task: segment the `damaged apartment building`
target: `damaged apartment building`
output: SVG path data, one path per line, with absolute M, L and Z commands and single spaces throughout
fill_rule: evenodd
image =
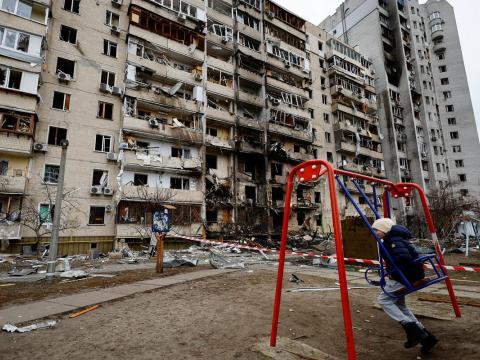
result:
M 43 195 L 55 191 L 62 139 L 69 139 L 65 186 L 72 211 L 66 211 L 59 247 L 65 252 L 106 251 L 114 246 L 115 241 L 124 241 L 133 247 L 148 242 L 153 213 L 161 204 L 171 211 L 173 230 L 170 235 L 206 236 L 210 238 L 237 238 L 278 239 L 281 230 L 286 182 L 290 169 L 303 161 L 316 158 L 328 159 L 334 166 L 379 177 L 385 176 L 371 62 L 356 50 L 271 1 L 249 0 L 113 0 L 109 1 L 61 0 L 45 6 L 44 28 L 48 18 L 48 33 L 42 42 L 43 59 L 37 54 L 42 80 L 40 88 L 33 86 L 32 128 L 29 134 L 8 133 L 2 129 L 2 136 L 27 139 L 31 144 L 24 157 L 31 164 L 27 187 L 44 220 L 42 226 L 50 226 L 54 204 Z M 290 224 L 291 233 L 308 234 L 330 232 L 331 213 L 325 183 L 295 187 Z M 23 234 L 9 244 L 12 249 L 35 243 L 35 235 L 25 229 Z M 351 206 L 340 196 L 342 216 L 353 215 Z M 372 193 L 368 184 L 362 184 L 367 193 Z M 23 99 L 31 95 L 12 93 Z

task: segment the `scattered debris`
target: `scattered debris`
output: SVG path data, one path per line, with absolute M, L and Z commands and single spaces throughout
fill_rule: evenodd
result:
M 96 309 L 100 307 L 101 306 L 97 304 L 97 305 L 92 306 L 81 311 L 73 313 L 69 315 L 69 318 L 74 318 L 79 316 Z
M 60 277 L 65 278 L 81 278 L 89 276 L 84 270 L 69 270 L 71 271 L 66 271 L 60 274 Z
M 7 273 L 11 276 L 24 276 L 37 272 L 37 269 L 35 268 L 26 268 L 19 270 L 17 268 L 13 268 L 12 270 Z
M 217 269 L 240 269 L 245 268 L 245 266 L 244 262 L 234 261 L 228 259 L 219 251 L 214 249 L 210 249 L 210 256 L 209 260 L 211 266 Z
M 289 282 L 293 282 L 299 284 L 305 281 L 299 278 L 299 277 L 292 273 L 289 279 Z
M 163 267 L 166 268 L 174 268 L 184 266 L 189 266 L 193 267 L 198 265 L 198 260 L 194 259 L 183 259 L 176 257 L 172 256 L 168 253 L 164 253 Z
M 57 321 L 53 320 L 49 320 L 47 321 L 38 323 L 23 327 L 18 327 L 14 325 L 10 324 L 5 324 L 2 328 L 2 330 L 13 333 L 13 332 L 17 332 L 21 333 L 28 332 L 35 330 L 54 327 L 56 325 Z

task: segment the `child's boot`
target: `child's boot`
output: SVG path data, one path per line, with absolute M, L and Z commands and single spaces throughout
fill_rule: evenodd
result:
M 405 349 L 406 348 L 410 348 L 415 346 L 428 338 L 428 336 L 426 332 L 418 326 L 418 324 L 414 322 L 411 322 L 407 323 L 401 324 L 404 329 L 407 336 L 407 340 L 404 344 Z

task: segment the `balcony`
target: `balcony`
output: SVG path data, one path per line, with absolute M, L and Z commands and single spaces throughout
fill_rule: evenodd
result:
M 207 56 L 207 62 L 208 66 L 210 66 L 220 70 L 223 72 L 231 73 L 229 75 L 233 74 L 234 70 L 233 64 L 231 62 L 227 62 L 217 58 L 211 56 Z
M 41 36 L 45 36 L 46 29 L 46 25 L 38 21 L 32 20 L 3 11 L 0 11 L 0 24 L 15 24 L 16 29 L 22 29 L 22 31 L 33 34 Z M 41 20 L 45 21 L 45 17 Z
M 438 30 L 433 31 L 431 35 L 432 41 L 435 41 L 443 39 L 444 35 L 444 30 L 442 28 L 436 29 Z
M 376 117 L 368 115 L 361 111 L 353 108 L 351 104 L 348 106 L 344 104 L 337 101 L 334 101 L 332 105 L 332 112 L 334 113 L 338 111 L 340 111 L 354 116 L 360 119 L 366 120 L 367 122 L 371 123 L 375 123 L 379 120 Z
M 158 77 L 180 81 L 190 84 L 194 86 L 202 84 L 201 79 L 196 81 L 193 73 L 173 68 L 173 67 L 154 61 L 140 57 L 134 54 L 128 53 L 127 60 L 131 62 L 144 67 L 152 70 L 155 72 L 155 76 Z
M 318 204 L 314 203 L 309 199 L 303 198 L 298 198 L 300 199 L 295 199 L 297 200 L 293 202 L 293 208 L 302 209 L 308 209 L 312 210 L 318 208 Z
M 234 97 L 234 93 L 233 84 L 229 87 L 230 86 L 225 86 L 221 84 L 210 81 L 208 81 L 207 86 L 207 92 L 210 93 L 214 93 L 222 96 L 223 97 L 227 97 L 231 99 L 235 98 Z
M 308 110 L 284 103 L 281 102 L 279 105 L 275 105 L 269 104 L 273 108 L 286 113 L 303 118 L 310 118 L 310 113 Z
M 33 140 L 32 138 L 28 136 L 5 132 L 0 132 L 0 150 L 4 152 L 15 153 L 13 154 L 31 155 L 32 152 Z
M 183 141 L 187 143 L 202 143 L 202 134 L 200 131 L 188 128 L 175 127 L 170 125 L 162 124 L 158 124 L 158 127 L 152 127 L 147 120 L 137 118 L 128 116 L 124 116 L 123 128 L 127 131 L 129 130 L 135 132 L 141 133 L 149 138 L 168 139 L 174 141 Z
M 172 189 L 172 197 L 167 201 L 173 203 L 190 203 L 201 204 L 203 199 L 203 195 L 202 191 L 194 190 L 182 190 Z M 122 193 L 122 199 L 137 200 L 142 200 L 139 195 L 139 191 L 137 186 L 129 185 L 124 185 Z M 145 194 L 154 198 L 158 195 L 158 190 L 163 190 L 154 187 L 146 189 Z M 142 188 L 141 193 L 143 197 L 144 192 Z
M 260 97 L 256 95 L 240 90 L 239 93 L 239 101 L 252 105 L 259 107 L 264 107 L 265 105 L 265 101 Z
M 238 48 L 241 53 L 251 57 L 258 60 L 262 61 L 262 53 L 259 51 L 254 50 L 249 48 L 249 47 L 239 44 L 238 43 Z
M 206 117 L 209 118 L 219 120 L 233 124 L 235 123 L 235 116 L 231 113 L 230 112 L 225 110 L 215 109 L 211 107 L 206 107 Z
M 442 53 L 446 51 L 446 46 L 444 42 L 439 42 L 441 43 L 434 44 L 433 49 L 434 52 L 437 53 Z
M 210 32 L 206 35 L 207 42 L 218 45 L 222 47 L 222 48 L 230 51 L 233 52 L 234 48 L 233 41 L 227 41 L 222 37 L 214 33 Z
M 146 225 L 139 223 L 120 223 L 115 225 L 116 229 L 115 234 L 116 234 L 116 238 L 121 239 L 135 238 L 144 237 L 148 237 L 150 232 L 151 224 Z M 195 235 L 200 225 L 201 224 L 195 223 L 190 224 L 192 225 L 174 225 L 175 232 L 170 232 L 166 234 L 168 238 L 172 237 L 173 238 L 178 234 Z
M 209 135 L 205 135 L 205 141 L 208 147 L 209 146 L 217 147 L 219 148 L 232 150 L 234 146 L 234 144 L 233 140 L 224 139 L 217 137 Z
M 7 194 L 12 195 L 16 194 L 20 195 L 25 193 L 27 178 L 23 176 L 9 176 L 5 175 L 0 177 L 0 194 Z
M 145 100 L 148 102 L 157 104 L 162 107 L 167 108 L 178 109 L 194 113 L 199 112 L 200 104 L 193 100 L 188 100 L 180 97 L 172 96 L 168 96 L 162 93 L 157 93 L 153 91 L 132 89 L 126 89 L 126 95 L 129 96 L 134 97 L 140 100 Z
M 147 170 L 174 170 L 184 172 L 202 172 L 202 162 L 200 158 L 185 159 L 183 158 L 150 154 L 139 151 L 138 152 L 132 151 L 125 151 L 125 167 L 129 168 Z
M 238 71 L 239 76 L 244 79 L 254 82 L 258 84 L 262 84 L 262 77 L 259 73 L 250 71 L 242 68 L 239 68 Z
M 190 52 L 188 46 L 183 44 L 179 42 L 159 35 L 149 31 L 136 26 L 130 26 L 129 31 L 130 35 L 136 36 L 149 42 L 153 44 L 157 45 L 166 50 L 175 52 L 182 55 L 195 59 L 196 61 L 203 62 L 204 56 L 204 52 L 196 49 Z
M 275 57 L 270 54 L 267 57 L 267 63 L 280 69 L 286 69 L 290 72 L 298 77 L 305 78 L 309 78 L 309 73 L 308 71 L 304 71 L 298 67 L 290 64 L 288 65 L 285 64 L 284 61 L 279 58 Z M 297 51 L 300 52 L 301 54 L 301 51 Z
M 334 131 L 343 130 L 343 131 L 347 131 L 353 133 L 358 133 L 363 136 L 371 139 L 378 142 L 382 142 L 381 141 L 378 134 L 375 134 L 366 129 L 360 128 L 360 129 L 356 126 L 352 124 L 347 124 L 347 122 L 345 121 L 341 121 L 334 123 L 333 127 Z
M 0 238 L 3 239 L 21 239 L 21 224 L 17 223 L 0 223 Z
M 248 153 L 254 153 L 263 154 L 264 152 L 264 147 L 263 143 L 259 142 L 251 142 L 243 140 L 242 140 L 240 141 L 239 142 L 239 149 L 241 152 Z
M 306 99 L 309 99 L 309 95 L 308 91 L 304 89 L 290 84 L 283 81 L 278 80 L 272 77 L 268 76 L 267 79 L 267 86 L 271 86 L 286 92 L 298 95 Z
M 356 152 L 356 144 L 348 142 L 342 141 L 336 144 L 336 151 L 342 151 L 348 153 L 355 154 Z M 359 154 L 373 158 L 379 159 L 383 159 L 383 153 L 375 151 L 365 147 L 360 146 L 359 153 Z
M 24 112 L 35 113 L 37 106 L 37 98 L 36 94 L 25 93 L 20 91 L 0 88 L 0 107 L 11 109 L 15 111 Z
M 287 155 L 288 158 L 295 161 L 306 161 L 314 159 L 313 154 L 309 154 L 297 152 L 288 152 Z
M 246 117 L 239 117 L 239 125 L 243 126 L 244 127 L 253 129 L 261 131 L 263 131 L 264 125 L 265 124 L 261 121 L 254 119 Z
M 311 130 L 300 130 L 293 127 L 281 124 L 269 122 L 269 132 L 275 133 L 302 141 L 309 142 L 309 143 L 313 142 L 313 134 Z

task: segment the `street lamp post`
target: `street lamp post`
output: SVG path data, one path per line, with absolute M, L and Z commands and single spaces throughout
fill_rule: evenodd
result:
M 46 277 L 52 279 L 55 271 L 55 266 L 58 248 L 59 230 L 62 210 L 62 206 L 64 183 L 66 160 L 67 149 L 69 144 L 67 139 L 63 139 L 60 144 L 62 148 L 58 180 L 56 197 L 54 211 L 54 215 L 49 250 L 49 255 L 47 265 L 47 270 Z

